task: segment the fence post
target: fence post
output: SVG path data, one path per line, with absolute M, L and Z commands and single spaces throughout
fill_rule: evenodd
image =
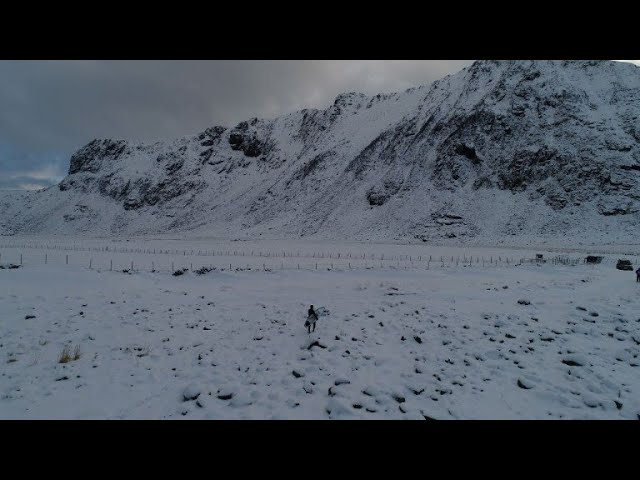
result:
M 68 266 L 68 253 L 66 256 L 66 263 Z
M 89 266 L 90 271 L 92 268 L 92 259 L 90 259 Z
M 134 265 L 132 260 L 131 262 L 131 269 L 132 273 L 134 269 Z
M 48 258 L 47 260 L 47 254 L 45 254 L 45 266 L 47 263 Z
M 112 271 L 113 267 L 113 262 L 111 258 L 110 263 L 110 271 Z
M 20 263 L 22 266 L 23 262 L 23 258 L 21 257 L 23 257 L 21 253 L 20 258 Z

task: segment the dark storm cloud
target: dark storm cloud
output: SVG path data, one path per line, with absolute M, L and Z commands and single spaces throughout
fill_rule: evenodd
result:
M 368 94 L 396 91 L 431 82 L 468 65 L 471 61 L 0 61 L 0 188 L 46 186 L 58 180 L 67 170 L 69 154 L 94 138 L 120 138 L 138 141 L 151 141 L 196 133 L 212 125 L 232 126 L 240 121 L 254 116 L 268 118 L 306 107 L 326 108 L 340 92 L 359 91 Z

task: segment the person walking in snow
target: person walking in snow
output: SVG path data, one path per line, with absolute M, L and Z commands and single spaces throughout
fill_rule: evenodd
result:
M 636 281 L 639 282 L 640 282 L 640 266 L 636 271 L 637 278 Z
M 318 318 L 317 314 L 314 309 L 313 305 L 311 305 L 308 311 L 308 317 L 305 323 L 305 325 L 308 329 L 309 334 L 313 331 L 315 331 L 316 321 L 317 323 Z M 312 329 L 313 326 L 313 330 Z

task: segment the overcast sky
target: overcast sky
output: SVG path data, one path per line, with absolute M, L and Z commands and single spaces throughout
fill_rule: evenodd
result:
M 308 107 L 325 108 L 342 92 L 357 91 L 369 94 L 396 91 L 428 83 L 469 65 L 471 61 L 392 61 L 0 61 L 0 188 L 37 188 L 57 183 L 66 173 L 71 153 L 95 138 L 115 138 L 139 141 L 153 141 L 197 133 L 212 125 L 232 126 L 251 117 L 271 118 L 284 113 Z

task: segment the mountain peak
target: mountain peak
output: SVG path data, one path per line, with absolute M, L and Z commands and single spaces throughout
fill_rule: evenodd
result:
M 368 96 L 362 93 L 356 92 L 346 92 L 338 95 L 334 101 L 334 105 L 342 106 L 344 107 L 354 105 L 359 105 L 367 100 Z

